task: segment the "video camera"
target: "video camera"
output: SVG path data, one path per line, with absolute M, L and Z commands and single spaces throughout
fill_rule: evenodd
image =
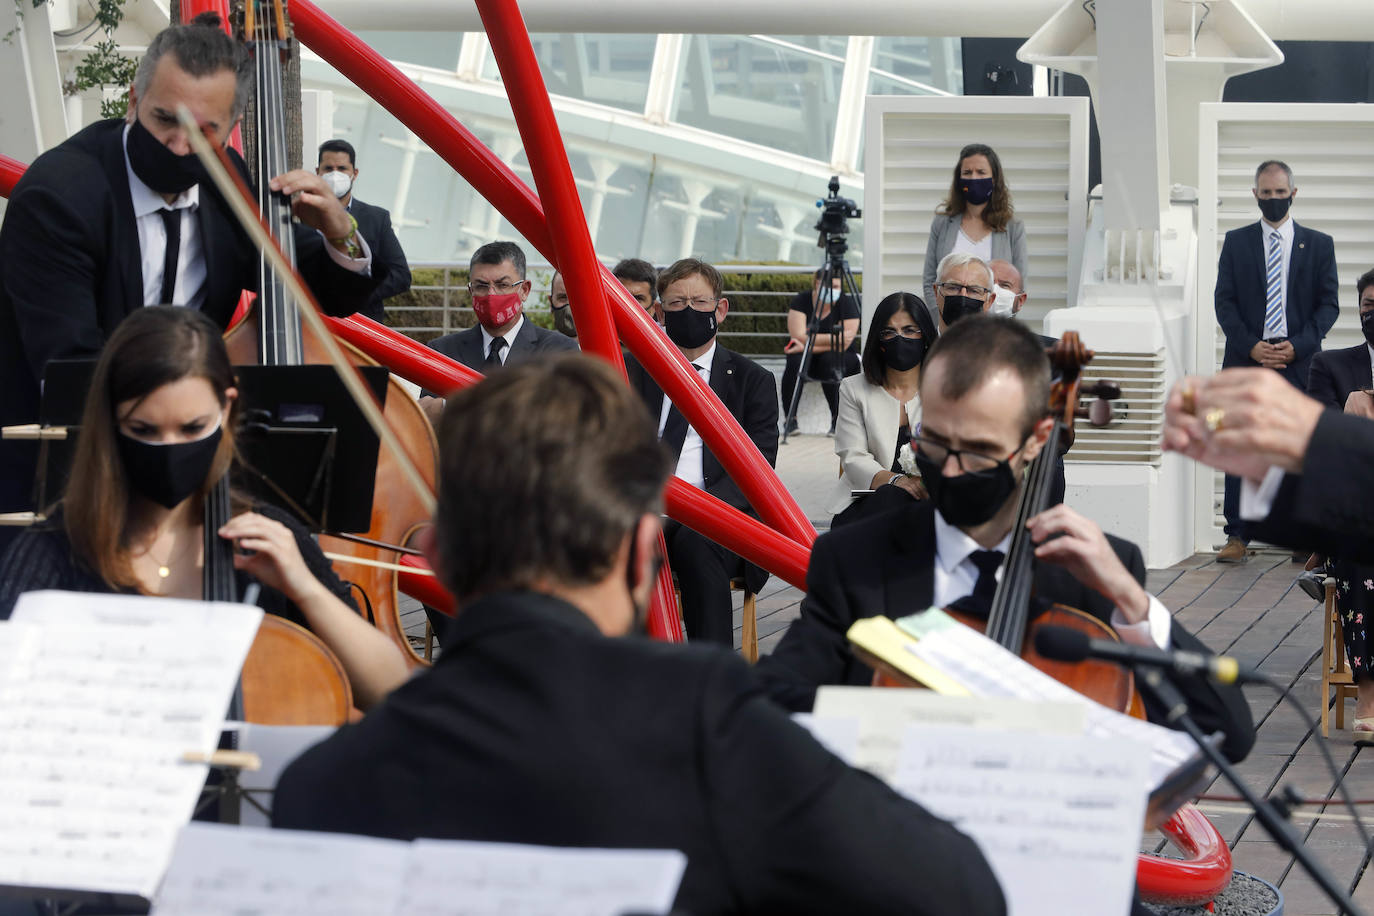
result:
M 817 206 L 823 210 L 814 229 L 821 233 L 817 247 L 827 247 L 827 237 L 841 237 L 848 234 L 849 228 L 847 220 L 851 218 L 857 219 L 862 218 L 862 213 L 853 200 L 839 196 L 840 183 L 837 175 L 831 178 L 828 186 L 829 194 L 827 198 L 817 201 Z

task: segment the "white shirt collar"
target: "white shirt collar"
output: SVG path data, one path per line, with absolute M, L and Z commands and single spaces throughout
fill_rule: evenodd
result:
M 197 209 L 199 202 L 199 184 L 193 185 L 181 194 L 169 205 L 161 195 L 150 188 L 136 175 L 129 160 L 127 149 L 127 138 L 131 125 L 126 123 L 123 134 L 124 155 L 134 214 L 136 219 L 152 214 L 163 209 L 181 209 L 186 208 Z
M 1261 218 L 1260 225 L 1264 241 L 1267 246 L 1272 232 L 1277 231 L 1286 250 L 1290 247 L 1294 236 L 1294 221 L 1289 214 L 1282 223 L 1277 226 L 1272 226 Z
M 948 523 L 937 510 L 934 514 L 936 545 L 936 559 L 943 571 L 949 575 L 974 552 L 985 549 L 966 533 L 962 530 Z M 1001 551 L 1005 555 L 1008 551 L 1012 532 L 1008 532 L 995 547 L 990 549 Z
M 516 322 L 506 333 L 502 335 L 506 342 L 506 351 L 509 352 L 523 326 L 524 320 L 522 311 Z M 482 353 L 484 360 L 489 352 L 491 343 L 494 338 L 483 325 L 479 324 L 483 340 Z
M 701 366 L 709 378 L 717 346 L 717 339 L 713 338 L 710 347 L 702 354 L 696 358 L 688 361 L 690 364 Z

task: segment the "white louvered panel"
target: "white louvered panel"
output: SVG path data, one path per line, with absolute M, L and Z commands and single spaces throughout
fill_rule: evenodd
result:
M 1220 367 L 1225 340 L 1216 324 L 1213 304 L 1217 261 L 1226 231 L 1258 221 L 1258 209 L 1251 191 L 1257 164 L 1270 158 L 1285 161 L 1293 170 L 1298 194 L 1291 210 L 1295 221 L 1333 236 L 1340 289 L 1340 315 L 1322 345 L 1328 349 L 1351 346 L 1361 341 L 1355 284 L 1361 274 L 1374 266 L 1374 223 L 1369 218 L 1374 202 L 1374 106 L 1351 104 L 1288 105 L 1282 104 L 1218 103 L 1201 105 L 1198 306 L 1199 371 Z M 1198 511 L 1204 526 L 1199 532 L 1199 548 L 1220 540 L 1223 524 L 1223 474 L 1204 473 L 1199 475 Z
M 1113 420 L 1106 428 L 1093 428 L 1085 418 L 1075 422 L 1075 444 L 1066 456 L 1066 462 L 1126 463 L 1158 465 L 1161 459 L 1160 440 L 1165 396 L 1165 358 L 1162 350 L 1155 353 L 1134 353 L 1098 351 L 1083 373 L 1085 384 L 1100 380 L 1116 381 L 1122 389 L 1121 397 L 1113 403 Z
M 1028 258 L 1027 304 L 1021 316 L 1038 331 L 1048 310 L 1068 304 L 1076 294 L 1086 208 L 1087 100 L 1062 98 L 932 97 L 870 96 L 867 102 L 865 185 L 865 258 L 866 314 L 887 294 L 903 289 L 923 296 L 923 272 L 930 225 L 937 209 L 948 193 L 958 152 L 968 142 L 983 142 L 997 151 L 1006 174 L 1017 215 L 1026 225 Z

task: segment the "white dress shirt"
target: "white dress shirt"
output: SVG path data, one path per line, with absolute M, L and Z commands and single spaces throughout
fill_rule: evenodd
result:
M 947 607 L 958 599 L 972 594 L 978 577 L 978 569 L 971 558 L 973 553 L 985 549 L 959 528 L 949 525 L 937 510 L 934 514 L 936 549 L 933 602 L 935 607 Z M 1146 619 L 1136 624 L 1130 624 L 1117 608 L 1113 608 L 1110 623 L 1124 642 L 1142 646 L 1169 649 L 1172 620 L 1169 612 L 1156 597 L 1147 593 L 1149 608 Z M 1009 533 L 992 549 L 1007 554 L 1011 538 Z M 1000 584 L 1005 564 L 996 571 L 996 579 Z
M 1276 227 L 1270 225 L 1262 219 L 1259 222 L 1262 243 L 1261 264 L 1267 266 L 1270 237 L 1276 230 L 1280 236 L 1281 250 L 1280 292 L 1282 305 L 1278 336 L 1287 337 L 1288 333 L 1286 316 L 1288 292 L 1287 284 L 1294 233 L 1294 223 L 1291 216 L 1286 216 L 1283 222 Z M 1265 329 L 1262 326 L 1262 337 L 1270 336 L 1263 333 Z
M 200 309 L 206 298 L 205 282 L 207 272 L 197 214 L 199 203 L 199 185 L 193 185 L 168 204 L 162 195 L 147 186 L 135 173 L 128 158 L 127 139 L 131 125 L 126 125 L 123 136 L 127 174 L 138 236 L 143 283 L 143 305 L 148 306 L 167 304 L 160 301 L 162 287 L 167 234 L 160 211 L 168 209 L 180 211 L 180 247 L 177 259 L 177 274 L 171 303 Z M 334 261 L 347 269 L 364 273 L 370 272 L 371 252 L 360 232 L 357 236 L 363 255 L 355 260 L 340 252 L 326 240 L 324 247 Z
M 696 430 L 689 425 L 675 471 L 675 476 L 699 489 L 704 489 L 703 442 Z M 713 341 L 709 349 L 704 353 L 690 362 L 703 368 L 697 369 L 698 375 L 709 388 L 711 373 L 711 368 L 717 343 Z M 658 427 L 658 434 L 661 439 L 672 403 L 665 393 L 661 409 Z
M 503 366 L 505 365 L 515 340 L 524 323 L 523 312 L 517 318 L 516 323 L 502 336 L 506 344 L 499 352 L 498 356 Z M 484 363 L 490 352 L 491 344 L 494 339 L 494 335 L 490 334 L 485 327 L 479 324 L 483 341 L 482 350 L 482 359 Z

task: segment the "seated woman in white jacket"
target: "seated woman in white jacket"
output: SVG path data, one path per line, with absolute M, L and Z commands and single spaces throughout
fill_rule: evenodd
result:
M 926 496 L 919 479 L 903 471 L 897 455 L 919 426 L 921 411 L 918 391 L 921 366 L 938 333 L 924 301 L 914 294 L 898 291 L 881 300 L 872 316 L 862 355 L 862 372 L 845 379 L 840 387 L 840 401 L 834 446 L 843 470 L 828 509 L 837 514 L 851 508 L 851 491 L 870 489 L 877 491 L 832 524 L 852 521 L 857 514 L 866 515 Z

